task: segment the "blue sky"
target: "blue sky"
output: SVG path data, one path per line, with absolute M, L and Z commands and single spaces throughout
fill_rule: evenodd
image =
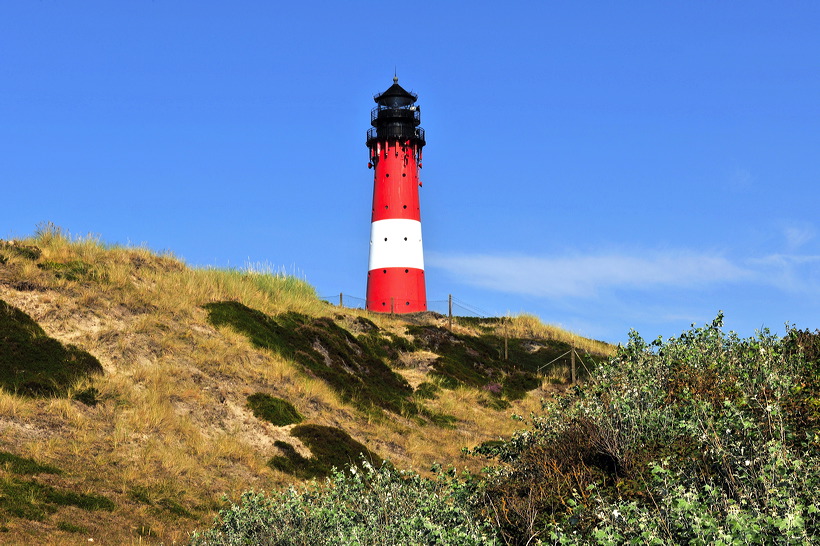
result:
M 395 67 L 402 85 L 418 94 L 427 136 L 421 192 L 428 298 L 439 303 L 450 295 L 488 315 L 528 312 L 587 336 L 622 342 L 632 327 L 648 338 L 675 335 L 724 311 L 727 327 L 747 336 L 763 326 L 782 332 L 786 322 L 813 329 L 820 326 L 820 220 L 820 4 L 813 2 L 412 2 L 401 8 L 374 2 L 56 1 L 6 0 L 0 6 L 0 238 L 24 237 L 48 220 L 77 235 L 96 234 L 105 242 L 170 250 L 193 266 L 239 267 L 260 263 L 302 275 L 323 295 L 365 296 L 372 178 L 364 142 L 374 95 L 390 86 Z

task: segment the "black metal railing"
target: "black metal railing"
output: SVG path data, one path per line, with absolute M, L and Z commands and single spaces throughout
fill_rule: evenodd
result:
M 419 141 L 422 145 L 426 144 L 425 133 L 424 128 L 412 128 L 405 125 L 389 125 L 380 127 L 373 127 L 367 130 L 367 143 L 368 147 L 374 141 L 378 139 L 401 140 L 414 140 Z
M 376 120 L 407 119 L 413 119 L 417 126 L 420 122 L 420 110 L 416 107 L 406 107 L 392 108 L 381 106 L 377 106 L 371 110 L 371 124 L 375 124 Z

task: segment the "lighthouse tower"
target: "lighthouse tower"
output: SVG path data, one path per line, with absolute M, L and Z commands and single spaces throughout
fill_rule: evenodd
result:
M 420 108 L 415 105 L 418 96 L 398 86 L 398 78 L 394 77 L 392 86 L 374 98 L 377 105 L 371 112 L 371 128 L 366 132 L 370 158 L 369 167 L 374 169 L 374 183 L 366 305 L 369 311 L 405 313 L 427 310 L 418 187 L 421 185 L 417 170 L 421 168 L 422 149 L 426 142 L 424 130 L 420 126 Z

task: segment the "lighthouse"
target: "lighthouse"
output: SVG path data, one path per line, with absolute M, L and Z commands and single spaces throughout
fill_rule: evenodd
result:
M 369 149 L 369 168 L 374 169 L 374 182 L 366 304 L 368 311 L 406 313 L 423 311 L 427 309 L 419 199 L 420 184 L 418 171 L 421 167 L 422 149 L 426 142 L 424 130 L 420 127 L 420 108 L 416 105 L 417 95 L 407 91 L 398 84 L 398 78 L 394 77 L 392 86 L 373 98 L 377 105 L 371 112 L 371 127 L 367 133 L 366 145 Z

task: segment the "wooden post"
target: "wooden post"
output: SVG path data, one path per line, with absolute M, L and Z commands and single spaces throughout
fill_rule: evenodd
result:
M 391 297 L 391 301 L 390 312 L 392 316 L 394 313 L 394 302 L 395 298 L 393 297 Z
M 574 385 L 576 382 L 576 356 L 574 347 L 571 347 L 571 383 Z
M 509 322 L 509 316 L 505 318 L 504 327 L 504 360 L 507 361 L 508 359 L 508 348 L 509 332 L 508 328 Z
M 340 308 L 343 307 L 343 293 L 340 293 L 339 296 L 339 306 Z
M 452 310 L 452 296 L 450 293 L 448 296 L 448 318 L 449 330 L 452 331 L 452 317 L 453 319 Z

